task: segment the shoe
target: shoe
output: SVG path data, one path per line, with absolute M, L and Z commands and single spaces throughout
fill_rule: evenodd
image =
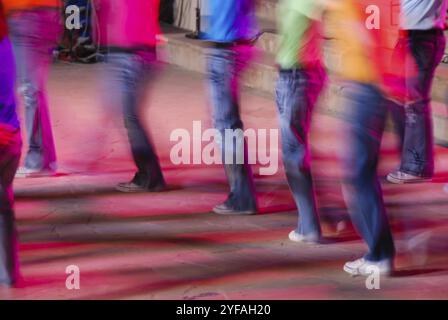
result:
M 389 173 L 386 178 L 390 183 L 399 184 L 413 183 L 428 182 L 432 180 L 432 178 L 430 177 L 423 177 L 417 176 L 402 172 L 403 171 L 394 171 L 396 172 Z
M 254 215 L 258 212 L 255 210 L 250 210 L 252 209 L 246 210 L 238 210 L 233 208 L 227 204 L 223 203 L 214 207 L 212 210 L 214 213 L 222 215 Z
M 393 268 L 392 260 L 386 259 L 376 262 L 369 261 L 363 258 L 348 262 L 344 265 L 343 270 L 353 276 L 359 276 L 357 275 L 365 276 L 369 276 L 374 272 L 377 267 L 378 272 L 379 270 L 380 275 L 390 276 L 392 274 Z
M 46 169 L 41 169 L 43 170 L 37 169 L 32 169 L 24 167 L 19 167 L 17 171 L 16 170 L 15 178 L 31 178 L 44 177 L 48 177 L 55 176 L 56 172 L 52 170 Z
M 301 234 L 295 230 L 294 230 L 289 233 L 289 240 L 296 242 L 302 243 L 315 244 L 319 243 L 320 237 L 319 235 L 314 233 L 313 234 L 305 235 Z
M 125 183 L 120 183 L 116 186 L 116 190 L 121 192 L 128 193 L 152 192 L 158 192 L 162 191 L 166 189 L 166 185 L 163 183 L 150 187 L 144 187 L 133 182 L 123 182 Z

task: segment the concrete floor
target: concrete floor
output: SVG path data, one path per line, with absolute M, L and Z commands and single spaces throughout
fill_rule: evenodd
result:
M 343 146 L 337 119 L 320 113 L 315 114 L 312 136 L 315 178 L 324 228 L 329 244 L 309 246 L 292 243 L 287 239 L 287 233 L 295 227 L 297 217 L 282 169 L 274 176 L 255 176 L 262 215 L 250 217 L 223 217 L 210 214 L 211 207 L 225 199 L 227 190 L 223 169 L 219 166 L 184 165 L 176 166 L 169 161 L 169 152 L 174 143 L 169 140 L 171 131 L 178 128 L 192 129 L 192 120 L 202 120 L 205 127 L 210 123 L 204 82 L 200 75 L 172 67 L 165 67 L 156 82 L 146 115 L 171 191 L 154 194 L 121 194 L 114 191 L 115 183 L 130 179 L 133 173 L 133 165 L 128 152 L 128 145 L 120 121 L 112 120 L 112 112 L 101 104 L 100 65 L 72 65 L 58 64 L 53 69 L 50 82 L 50 99 L 61 174 L 57 177 L 20 180 L 15 181 L 16 209 L 20 235 L 20 253 L 23 281 L 17 289 L 0 288 L 0 299 L 375 299 L 448 299 L 448 195 L 443 192 L 443 186 L 448 180 L 448 150 L 437 147 L 437 176 L 433 183 L 404 186 L 384 184 L 385 199 L 393 227 L 398 251 L 396 277 L 381 279 L 381 290 L 366 290 L 365 278 L 351 278 L 341 270 L 345 261 L 362 256 L 366 248 L 350 227 L 341 194 L 339 179 L 340 171 L 336 158 Z M 272 98 L 245 89 L 242 99 L 242 112 L 247 128 L 277 128 L 275 106 Z M 397 166 L 394 136 L 386 132 L 380 169 L 382 176 Z M 65 269 L 71 265 L 79 266 L 81 290 L 67 290 Z M 339 233 L 336 226 L 343 227 Z

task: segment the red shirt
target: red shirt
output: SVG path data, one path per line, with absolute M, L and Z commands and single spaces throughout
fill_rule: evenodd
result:
M 7 34 L 6 19 L 3 10 L 3 5 L 1 1 L 0 2 L 0 42 Z

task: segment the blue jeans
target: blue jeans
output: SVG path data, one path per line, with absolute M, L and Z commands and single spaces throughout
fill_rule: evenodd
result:
M 17 238 L 13 206 L 14 198 L 12 184 L 20 159 L 22 143 L 19 129 L 15 129 L 15 126 L 11 126 L 11 130 L 16 130 L 13 139 L 9 145 L 5 146 L 0 146 L 0 283 L 11 284 L 17 280 L 19 273 L 19 267 L 17 253 L 18 251 Z M 8 108 L 15 113 L 15 99 L 14 95 L 15 73 L 13 56 L 10 44 L 8 40 L 4 39 L 0 42 L 0 109 Z M 5 124 L 11 125 L 9 122 Z
M 60 15 L 58 10 L 48 9 L 37 9 L 28 11 L 18 12 L 9 17 L 8 22 L 11 40 L 13 44 L 17 68 L 19 90 L 23 97 L 25 112 L 25 123 L 29 148 L 25 158 L 25 167 L 38 170 L 48 169 L 56 170 L 56 155 L 46 93 L 46 86 L 51 60 L 52 49 L 56 47 L 63 27 L 60 23 Z
M 282 138 L 282 142 L 283 162 L 288 182 L 299 212 L 298 233 L 305 235 L 320 235 L 321 231 L 312 179 L 310 164 L 310 153 L 308 139 L 311 117 L 313 109 L 325 82 L 325 70 L 321 67 L 315 67 L 317 68 L 305 70 L 301 69 L 281 70 L 278 79 L 276 91 L 276 98 L 280 121 L 280 126 Z
M 442 59 L 445 48 L 445 38 L 443 33 L 440 29 L 440 32 L 434 31 L 432 33 L 427 31 L 410 31 L 407 37 L 400 38 L 396 48 L 397 54 L 405 50 L 412 54 L 403 63 L 405 67 L 404 73 L 405 73 L 406 102 L 405 106 L 389 101 L 389 105 L 402 150 L 400 170 L 406 173 L 423 177 L 430 177 L 434 175 L 433 132 L 430 103 L 431 101 L 431 92 L 435 71 Z M 416 68 L 418 73 L 414 74 L 409 70 Z
M 165 183 L 158 157 L 149 135 L 145 130 L 141 114 L 141 103 L 151 82 L 154 73 L 155 51 L 153 52 L 124 52 L 110 53 L 108 56 L 108 78 L 110 90 L 108 92 L 110 104 L 118 103 L 122 109 L 124 120 L 124 124 L 127 130 L 128 137 L 131 147 L 132 156 L 137 168 L 137 172 L 132 181 L 136 184 L 145 188 L 151 188 Z
M 208 56 L 208 78 L 211 94 L 213 119 L 215 128 L 220 132 L 222 137 L 224 137 L 226 129 L 243 129 L 243 123 L 240 116 L 239 105 L 239 79 L 243 70 L 247 65 L 250 55 L 250 48 L 245 46 L 228 49 L 209 49 Z M 240 136 L 232 143 L 222 143 L 222 157 L 226 174 L 230 187 L 230 193 L 226 203 L 230 207 L 237 210 L 257 210 L 256 198 L 254 185 L 251 170 L 247 160 L 247 153 L 244 137 Z M 243 163 L 238 164 L 236 157 L 236 147 L 243 145 L 245 154 Z M 234 158 L 233 163 L 226 163 L 225 159 Z M 232 153 L 230 157 L 228 153 Z
M 374 86 L 351 81 L 343 88 L 345 128 L 347 133 L 346 142 L 347 150 L 342 153 L 345 176 L 344 194 L 354 224 L 360 234 L 367 244 L 370 252 L 364 257 L 370 261 L 377 261 L 385 259 L 392 259 L 395 253 L 393 240 L 382 196 L 382 192 L 379 180 L 377 176 L 377 168 L 382 136 L 384 129 L 387 109 L 382 93 Z

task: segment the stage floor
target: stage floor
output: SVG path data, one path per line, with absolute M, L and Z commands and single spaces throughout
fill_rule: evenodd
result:
M 115 184 L 130 179 L 133 173 L 133 165 L 128 152 L 128 144 L 120 123 L 106 124 L 110 112 L 101 103 L 100 95 L 105 92 L 100 85 L 101 65 L 76 65 L 58 64 L 53 69 L 49 86 L 52 116 L 59 157 L 60 173 L 57 177 L 15 180 L 16 210 L 20 236 L 20 259 L 24 280 L 17 289 L 0 288 L 0 299 L 393 299 L 448 299 L 448 195 L 442 191 L 448 179 L 448 150 L 437 147 L 437 176 L 433 183 L 399 186 L 383 183 L 386 203 L 393 227 L 398 252 L 396 277 L 381 279 L 381 290 L 367 290 L 364 278 L 351 278 L 342 271 L 343 263 L 363 255 L 365 248 L 350 226 L 341 194 L 337 156 L 343 145 L 337 118 L 319 113 L 315 113 L 312 137 L 314 162 L 313 166 L 325 233 L 328 237 L 328 244 L 311 246 L 292 243 L 286 237 L 296 224 L 297 216 L 282 170 L 273 176 L 255 175 L 261 215 L 246 217 L 223 217 L 209 213 L 212 207 L 225 199 L 227 190 L 224 173 L 220 166 L 191 165 L 175 166 L 170 161 L 170 133 L 177 128 L 191 129 L 193 120 L 201 120 L 204 126 L 210 125 L 206 87 L 201 75 L 166 66 L 155 83 L 146 116 L 170 188 L 168 192 L 149 194 L 122 194 L 114 191 Z M 242 99 L 242 111 L 246 128 L 277 128 L 274 99 L 245 89 Z M 386 132 L 380 169 L 382 175 L 395 168 L 398 161 L 393 134 Z M 72 264 L 80 268 L 80 290 L 66 289 L 66 268 Z

